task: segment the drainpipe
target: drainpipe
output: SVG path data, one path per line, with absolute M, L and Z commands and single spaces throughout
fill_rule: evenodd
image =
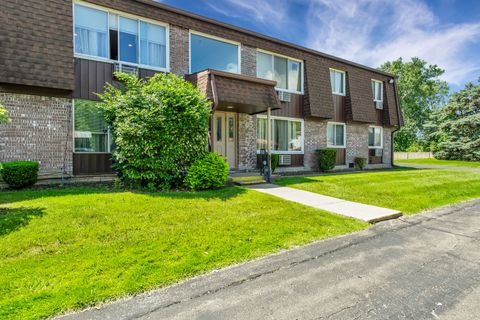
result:
M 271 172 L 272 168 L 271 163 L 271 107 L 268 107 L 267 110 L 267 155 L 268 169 L 268 173 L 266 179 L 269 184 L 271 181 Z
M 394 164 L 394 133 L 398 131 L 400 129 L 401 125 L 401 123 L 400 102 L 398 96 L 398 92 L 396 83 L 396 79 L 392 79 L 393 81 L 393 87 L 395 98 L 397 115 L 398 127 L 394 130 L 391 133 L 391 161 L 392 167 Z

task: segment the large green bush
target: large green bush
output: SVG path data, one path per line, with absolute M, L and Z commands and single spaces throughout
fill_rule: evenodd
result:
M 188 188 L 194 190 L 202 190 L 216 188 L 224 186 L 227 181 L 229 168 L 228 164 L 224 158 L 214 153 L 210 153 L 195 162 L 190 168 L 185 180 L 185 183 Z
M 38 177 L 38 172 L 39 166 L 38 162 L 32 161 L 16 161 L 14 162 L 8 162 L 2 164 L 1 173 L 4 182 L 8 184 L 11 188 L 18 189 L 34 185 L 37 181 Z
M 319 167 L 320 171 L 328 171 L 334 169 L 336 161 L 336 157 L 337 151 L 336 149 L 320 149 L 316 150 L 317 155 L 318 153 Z
M 0 103 L 0 124 L 2 124 L 10 122 L 10 118 L 8 117 L 8 113 L 5 107 Z
M 116 73 L 116 77 L 124 83 L 121 87 L 107 86 L 104 94 L 100 95 L 103 101 L 99 107 L 103 109 L 107 121 L 112 125 L 115 148 L 113 155 L 117 169 L 123 179 L 137 186 L 159 188 L 169 188 L 182 185 L 185 174 L 193 162 L 206 154 L 208 147 L 208 130 L 210 114 L 210 104 L 192 84 L 175 75 L 159 73 L 147 80 L 143 80 L 131 75 Z

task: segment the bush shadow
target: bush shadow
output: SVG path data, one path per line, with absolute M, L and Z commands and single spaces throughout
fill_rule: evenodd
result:
M 5 236 L 22 228 L 28 225 L 31 220 L 36 217 L 40 217 L 44 215 L 44 209 L 38 208 L 31 208 L 21 207 L 19 208 L 0 208 L 0 237 Z

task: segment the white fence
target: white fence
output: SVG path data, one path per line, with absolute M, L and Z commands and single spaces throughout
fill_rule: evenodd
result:
M 431 152 L 394 152 L 394 160 L 401 160 L 412 159 L 429 158 L 433 158 L 433 153 Z

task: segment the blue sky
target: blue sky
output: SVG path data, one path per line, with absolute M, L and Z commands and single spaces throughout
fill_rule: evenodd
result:
M 466 82 L 477 80 L 480 75 L 480 1 L 475 0 L 345 0 L 166 0 L 161 2 L 206 16 L 278 38 L 373 67 L 378 67 L 382 62 L 400 57 L 407 59 L 413 56 L 417 56 L 432 64 L 436 64 L 446 70 L 444 77 L 454 91 L 461 89 Z

